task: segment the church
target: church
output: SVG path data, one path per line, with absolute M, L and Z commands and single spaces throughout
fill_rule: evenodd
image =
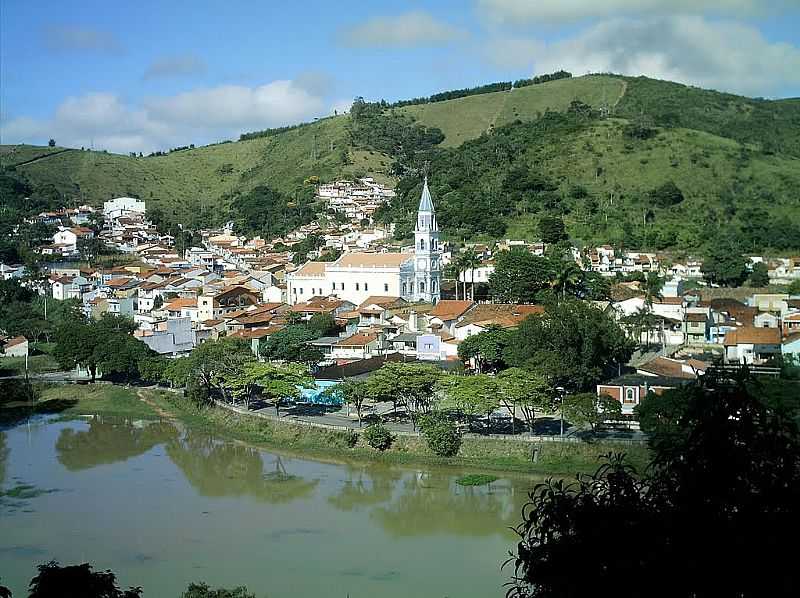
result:
M 415 240 L 413 253 L 383 253 L 353 252 L 344 254 L 334 262 L 307 262 L 297 270 L 286 275 L 288 304 L 294 304 L 306 301 L 316 296 L 334 296 L 358 305 L 371 296 L 387 296 L 400 297 L 410 302 L 422 302 L 437 303 L 440 297 L 441 273 L 441 250 L 439 242 L 439 231 L 432 199 L 426 177 L 419 205 L 414 236 Z

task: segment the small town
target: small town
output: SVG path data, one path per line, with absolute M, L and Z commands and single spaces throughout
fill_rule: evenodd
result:
M 41 0 L 3 3 L 0 20 L 0 598 L 585 598 L 796 598 L 800 586 L 792 545 L 800 528 L 800 4 L 778 0 L 659 1 L 457 0 L 402 2 L 112 3 Z

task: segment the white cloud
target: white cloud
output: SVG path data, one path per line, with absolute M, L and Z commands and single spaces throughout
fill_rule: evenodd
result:
M 373 17 L 355 26 L 340 31 L 339 39 L 342 44 L 351 47 L 407 47 L 440 45 L 459 40 L 468 36 L 466 32 L 449 24 L 437 20 L 428 13 L 421 11 L 413 11 L 402 15 L 392 16 Z
M 539 40 L 531 39 L 502 37 L 493 39 L 487 44 L 484 54 L 493 65 L 503 68 L 524 69 L 531 69 L 536 59 L 545 49 L 545 44 Z
M 677 16 L 640 19 L 613 19 L 602 21 L 571 38 L 541 47 L 537 53 L 535 42 L 530 53 L 538 73 L 550 72 L 563 68 L 577 75 L 589 72 L 610 72 L 634 75 L 643 75 L 748 95 L 769 96 L 788 86 L 800 84 L 800 49 L 789 44 L 768 42 L 757 29 L 740 23 L 710 21 L 698 16 Z M 520 57 L 512 56 L 516 62 Z
M 145 80 L 165 78 L 185 77 L 204 73 L 207 68 L 206 63 L 200 58 L 194 55 L 188 54 L 187 55 L 167 56 L 161 58 L 153 62 L 146 70 L 143 76 Z
M 93 143 L 95 148 L 124 153 L 131 151 L 147 152 L 192 143 L 200 144 L 227 138 L 237 138 L 241 132 L 295 123 L 325 113 L 323 97 L 315 96 L 288 80 L 278 80 L 261 86 L 251 87 L 229 85 L 192 91 L 162 98 L 150 98 L 137 105 L 130 105 L 113 93 L 92 93 L 64 100 L 50 119 L 38 120 L 22 116 L 0 123 L 0 139 L 5 143 L 44 143 L 51 137 L 66 146 L 88 146 Z
M 45 45 L 50 49 L 57 52 L 66 51 L 91 52 L 118 53 L 122 51 L 122 46 L 112 33 L 79 26 L 65 25 L 50 25 L 41 30 Z
M 549 23 L 608 17 L 621 14 L 628 16 L 639 15 L 712 14 L 732 15 L 738 17 L 769 13 L 789 6 L 792 0 L 478 0 L 479 9 L 492 21 L 511 25 L 523 23 Z

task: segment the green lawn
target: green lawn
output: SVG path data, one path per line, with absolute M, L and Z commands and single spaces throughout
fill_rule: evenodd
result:
M 60 367 L 54 358 L 46 353 L 28 356 L 28 368 L 29 374 L 36 374 L 60 371 Z M 21 375 L 25 375 L 25 365 L 26 359 L 23 357 L 0 357 L 0 377 L 6 376 Z

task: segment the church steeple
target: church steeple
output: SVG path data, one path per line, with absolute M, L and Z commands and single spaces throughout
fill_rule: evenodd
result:
M 440 296 L 441 268 L 439 238 L 439 232 L 432 197 L 428 185 L 427 174 L 424 179 L 423 188 L 419 204 L 415 234 L 415 254 L 414 299 L 422 301 L 437 303 Z

